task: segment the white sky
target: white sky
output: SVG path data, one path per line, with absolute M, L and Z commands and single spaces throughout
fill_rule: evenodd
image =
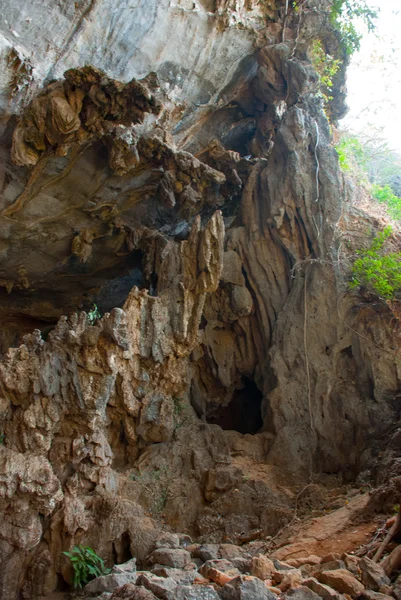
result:
M 344 128 L 363 133 L 373 137 L 379 137 L 387 139 L 389 144 L 392 149 L 401 151 L 401 0 L 368 0 L 369 5 L 381 8 L 375 34 L 364 34 L 360 52 L 353 57 L 347 76 L 348 97 L 347 101 L 350 111 L 340 125 L 342 129 Z

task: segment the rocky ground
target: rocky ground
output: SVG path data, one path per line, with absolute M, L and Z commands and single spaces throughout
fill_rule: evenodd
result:
M 81 592 L 59 593 L 45 597 L 40 600 L 65 600 L 69 598 L 84 598 L 88 600 L 174 600 L 279 600 L 352 600 L 399 600 L 401 596 L 401 584 L 399 547 L 395 540 L 398 532 L 398 516 L 388 517 L 374 511 L 378 504 L 386 506 L 392 497 L 387 485 L 368 493 L 361 488 L 350 488 L 346 491 L 330 490 L 331 505 L 343 505 L 318 517 L 297 515 L 303 512 L 301 504 L 295 508 L 293 520 L 275 536 L 251 541 L 240 545 L 229 543 L 194 543 L 187 534 L 164 533 L 157 540 L 152 551 L 141 564 L 139 568 L 135 557 L 122 564 L 115 565 L 109 574 L 93 579 Z M 378 565 L 378 552 L 387 555 Z M 299 498 L 306 492 L 306 487 L 300 491 Z

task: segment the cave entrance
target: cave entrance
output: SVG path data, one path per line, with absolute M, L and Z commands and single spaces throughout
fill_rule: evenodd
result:
M 207 417 L 207 423 L 219 425 L 223 430 L 235 430 L 242 434 L 256 434 L 262 428 L 263 424 L 261 409 L 263 395 L 256 385 L 255 382 L 248 378 L 243 379 L 244 386 L 234 392 L 232 399 L 228 405 L 214 408 Z

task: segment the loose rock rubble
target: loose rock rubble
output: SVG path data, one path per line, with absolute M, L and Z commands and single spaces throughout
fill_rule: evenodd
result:
M 258 545 L 208 544 L 203 545 L 189 542 L 182 546 L 178 535 L 168 535 L 154 543 L 155 547 L 146 560 L 149 570 L 137 572 L 135 558 L 122 565 L 115 566 L 109 575 L 97 578 L 84 588 L 83 594 L 87 600 L 156 600 L 279 600 L 349 600 L 359 598 L 363 600 L 386 600 L 397 596 L 400 585 L 397 578 L 393 586 L 381 566 L 366 557 L 360 558 L 346 553 L 342 555 L 333 554 L 322 557 L 314 555 L 300 557 L 283 562 L 258 551 Z

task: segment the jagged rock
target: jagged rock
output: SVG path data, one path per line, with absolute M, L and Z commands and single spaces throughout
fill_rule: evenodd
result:
M 350 572 L 345 569 L 340 569 L 336 570 L 330 570 L 317 574 L 317 578 L 321 583 L 326 584 L 341 593 L 350 595 L 351 596 L 357 596 L 363 592 L 365 588 Z
M 287 564 L 295 568 L 298 568 L 304 565 L 318 565 L 323 562 L 322 558 L 314 555 L 310 555 L 310 556 L 291 559 L 287 559 Z
M 267 589 L 266 585 L 259 578 L 248 576 L 240 576 L 233 579 L 221 589 L 221 597 L 225 600 L 275 600 L 275 595 Z
M 152 592 L 142 587 L 138 587 L 131 583 L 129 583 L 115 590 L 111 596 L 111 600 L 154 600 L 156 597 Z
M 191 556 L 189 552 L 183 549 L 158 548 L 151 554 L 150 559 L 153 563 L 156 563 L 170 567 L 179 568 L 183 568 L 187 565 L 191 563 Z
M 378 591 L 382 586 L 390 584 L 390 580 L 385 573 L 382 567 L 369 558 L 365 557 L 360 560 L 359 565 L 361 572 L 361 578 L 362 582 L 368 590 Z
M 219 600 L 219 596 L 213 587 L 209 586 L 197 585 L 192 586 L 179 586 L 174 592 L 167 596 L 167 600 Z
M 240 575 L 239 570 L 234 567 L 231 562 L 225 559 L 218 559 L 214 560 L 209 560 L 204 563 L 199 569 L 199 571 L 204 577 L 209 578 L 209 573 L 212 571 L 216 571 L 232 578 Z
M 319 582 L 316 578 L 311 578 L 303 580 L 302 585 L 307 587 L 320 596 L 324 600 L 340 600 L 341 595 L 329 586 Z
M 85 586 L 84 591 L 86 595 L 100 594 L 104 592 L 114 592 L 115 589 L 123 586 L 126 584 L 131 583 L 135 584 L 137 577 L 136 573 L 111 573 L 111 574 L 98 577 L 89 583 Z
M 273 573 L 276 569 L 272 561 L 265 556 L 260 554 L 252 558 L 250 570 L 251 574 L 263 580 L 271 578 Z
M 321 597 L 306 586 L 301 586 L 294 589 L 287 591 L 283 598 L 287 599 L 296 600 L 317 600 Z
M 170 548 L 175 549 L 180 548 L 180 539 L 178 535 L 173 533 L 163 533 L 157 540 L 155 544 L 155 549 L 164 548 Z
M 157 597 L 163 599 L 167 599 L 171 593 L 176 591 L 177 585 L 177 581 L 170 577 L 159 577 L 155 575 L 148 573 L 142 573 L 138 575 L 136 583 L 138 586 L 142 586 L 149 590 Z
M 386 594 L 382 593 L 371 590 L 366 590 L 361 594 L 361 598 L 368 600 L 389 600 L 395 596 L 388 594 Z

